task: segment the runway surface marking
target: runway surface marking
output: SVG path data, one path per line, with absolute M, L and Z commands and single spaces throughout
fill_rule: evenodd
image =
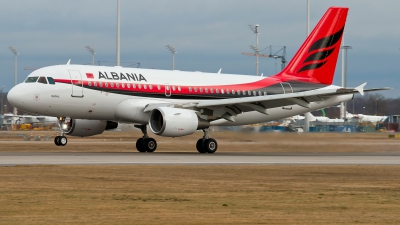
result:
M 116 165 L 135 164 L 174 164 L 178 165 L 191 164 L 195 165 L 200 164 L 291 164 L 328 165 L 400 165 L 400 153 L 303 153 L 262 153 L 258 152 L 250 153 L 230 153 L 224 152 L 212 154 L 202 154 L 189 152 L 169 153 L 140 153 L 136 152 L 128 153 L 119 153 L 65 152 L 37 153 L 15 152 L 0 152 L 0 166 L 19 165 L 88 165 L 92 164 L 103 165 L 112 164 Z

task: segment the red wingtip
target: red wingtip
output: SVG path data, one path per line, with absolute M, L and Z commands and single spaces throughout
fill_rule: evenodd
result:
M 332 83 L 339 53 L 347 15 L 348 11 L 348 8 L 338 7 L 330 7 L 313 30 L 299 49 L 285 69 L 274 77 L 287 81 L 291 80 L 308 82 L 331 85 Z

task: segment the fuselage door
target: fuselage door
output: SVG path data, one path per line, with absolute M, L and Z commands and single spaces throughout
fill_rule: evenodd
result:
M 284 94 L 294 93 L 293 92 L 293 90 L 290 84 L 291 83 L 284 82 L 282 82 L 280 83 L 283 89 Z
M 165 84 L 165 95 L 168 97 L 172 96 L 171 95 L 171 88 L 169 84 Z
M 69 72 L 71 80 L 72 92 L 71 97 L 78 97 L 82 98 L 83 96 L 83 84 L 81 75 L 79 71 L 77 70 L 69 70 Z

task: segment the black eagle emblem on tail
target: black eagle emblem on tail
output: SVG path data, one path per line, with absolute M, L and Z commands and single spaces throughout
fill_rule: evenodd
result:
M 309 62 L 315 62 L 310 64 L 305 65 L 299 69 L 298 73 L 299 73 L 303 71 L 316 69 L 322 67 L 327 61 L 326 59 L 330 56 L 335 49 L 335 47 L 331 48 L 333 46 L 339 41 L 343 33 L 344 29 L 344 27 L 334 34 L 331 35 L 320 39 L 314 42 L 311 46 L 308 52 L 310 52 L 309 53 L 313 51 L 320 50 L 310 55 L 304 60 L 303 64 Z

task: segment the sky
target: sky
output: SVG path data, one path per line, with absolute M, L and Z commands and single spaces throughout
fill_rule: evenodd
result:
M 199 1 L 173 0 L 151 0 L 143 1 L 121 0 L 121 66 L 134 66 L 138 62 L 142 68 L 172 69 L 172 56 L 165 46 L 172 45 L 177 52 L 175 56 L 175 69 L 186 71 L 216 72 L 222 67 L 222 73 L 255 75 L 255 57 L 242 55 L 241 52 L 251 52 L 250 45 L 255 45 L 255 34 L 249 29 L 248 24 L 259 24 L 259 49 L 265 49 L 262 53 L 269 54 L 268 46 L 286 46 L 286 60 L 291 59 L 306 37 L 306 0 L 203 0 Z M 66 63 L 70 59 L 72 64 L 91 64 L 91 55 L 84 47 L 90 45 L 96 50 L 95 63 L 103 65 L 115 65 L 116 57 L 116 22 L 117 0 L 96 1 L 92 0 L 40 0 L 30 1 L 20 0 L 8 1 L 2 0 L 0 10 L 0 89 L 3 85 L 5 92 L 11 89 L 14 84 L 14 54 L 8 49 L 11 45 L 18 50 L 18 82 L 22 82 L 32 71 L 24 68 L 38 68 Z M 391 87 L 395 90 L 381 92 L 385 97 L 400 98 L 399 72 L 400 68 L 400 25 L 400 1 L 392 0 L 373 1 L 357 0 L 310 0 L 310 24 L 311 30 L 330 6 L 342 6 L 350 8 L 345 31 L 345 45 L 350 45 L 354 49 L 348 50 L 348 86 L 355 87 L 368 81 L 366 88 Z M 280 61 L 270 58 L 260 58 L 259 71 L 265 75 L 271 75 L 280 70 Z M 334 85 L 340 85 L 341 59 L 339 55 L 334 81 Z M 278 51 L 280 47 L 274 47 L 274 52 Z

